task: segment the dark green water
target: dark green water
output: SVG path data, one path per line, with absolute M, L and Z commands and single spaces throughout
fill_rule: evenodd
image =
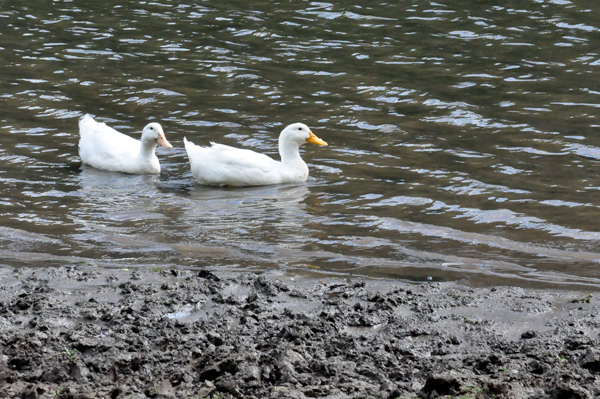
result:
M 102 267 L 196 267 L 209 265 L 250 270 L 273 268 L 293 273 L 340 273 L 415 280 L 461 280 L 476 285 L 508 284 L 568 287 L 600 287 L 600 82 L 600 10 L 593 1 L 494 1 L 314 2 L 138 2 L 1 1 L 0 10 L 0 266 L 94 263 Z M 182 142 L 184 136 L 204 146 L 211 141 L 252 149 L 277 157 L 277 137 L 284 125 L 304 121 L 330 147 L 303 146 L 303 155 L 311 171 L 306 185 L 235 189 L 208 188 L 194 184 Z M 86 112 L 137 139 L 148 121 L 160 121 L 174 150 L 158 150 L 163 169 L 160 176 L 132 176 L 77 167 L 78 118 Z

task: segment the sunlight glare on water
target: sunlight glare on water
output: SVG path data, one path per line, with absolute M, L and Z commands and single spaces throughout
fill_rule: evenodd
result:
M 5 2 L 0 9 L 0 189 L 0 264 L 7 267 L 95 264 L 101 267 L 224 267 L 243 270 L 279 269 L 293 273 L 359 275 L 414 280 L 459 280 L 475 285 L 514 284 L 528 286 L 599 287 L 600 199 L 599 70 L 600 11 L 592 1 L 534 1 L 501 3 L 456 1 L 305 3 L 265 2 L 107 2 L 82 5 L 75 2 Z M 311 169 L 307 184 L 234 189 L 199 186 L 194 182 L 182 141 L 184 136 L 202 146 L 212 141 L 259 151 L 277 158 L 277 137 L 286 124 L 303 121 L 330 147 L 302 146 L 302 154 Z M 137 139 L 148 121 L 159 121 L 174 149 L 157 149 L 162 166 L 161 176 L 133 176 L 78 166 L 78 118 L 86 113 Z

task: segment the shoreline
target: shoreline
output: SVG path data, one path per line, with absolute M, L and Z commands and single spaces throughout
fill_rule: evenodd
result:
M 453 283 L 412 283 L 362 278 L 293 278 L 273 272 L 261 273 L 176 270 L 103 269 L 87 266 L 76 267 L 0 269 L 0 398 L 278 398 L 472 398 L 599 398 L 600 392 L 600 297 L 582 291 L 539 290 L 510 287 L 472 288 Z

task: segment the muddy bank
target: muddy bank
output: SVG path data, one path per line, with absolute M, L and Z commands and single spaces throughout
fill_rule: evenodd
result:
M 600 317 L 598 297 L 585 292 L 537 291 L 506 287 L 472 289 L 449 283 L 404 284 L 399 282 L 356 279 L 305 280 L 283 275 L 222 274 L 205 271 L 136 271 L 62 267 L 54 269 L 0 269 L 0 398 L 431 398 L 435 397 L 486 398 L 600 398 Z

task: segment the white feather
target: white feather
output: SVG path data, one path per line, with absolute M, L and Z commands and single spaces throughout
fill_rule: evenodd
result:
M 96 122 L 90 115 L 86 114 L 79 121 L 80 140 L 79 145 L 79 152 L 82 162 L 99 169 L 135 174 L 160 174 L 160 164 L 155 152 L 156 145 L 160 144 L 167 148 L 173 148 L 164 136 L 163 128 L 157 123 L 150 123 L 144 128 L 141 141 L 132 138 L 119 132 L 103 123 Z
M 323 141 L 317 138 L 305 124 L 297 123 L 288 126 L 282 132 L 279 138 L 279 150 L 281 157 L 281 161 L 277 161 L 265 155 L 246 149 L 240 149 L 221 144 L 211 143 L 210 147 L 198 146 L 184 138 L 185 147 L 190 161 L 191 171 L 199 183 L 207 185 L 226 186 L 255 186 L 285 183 L 296 183 L 306 181 L 308 174 L 308 167 L 299 155 L 299 146 L 308 141 L 321 145 L 328 145 Z

